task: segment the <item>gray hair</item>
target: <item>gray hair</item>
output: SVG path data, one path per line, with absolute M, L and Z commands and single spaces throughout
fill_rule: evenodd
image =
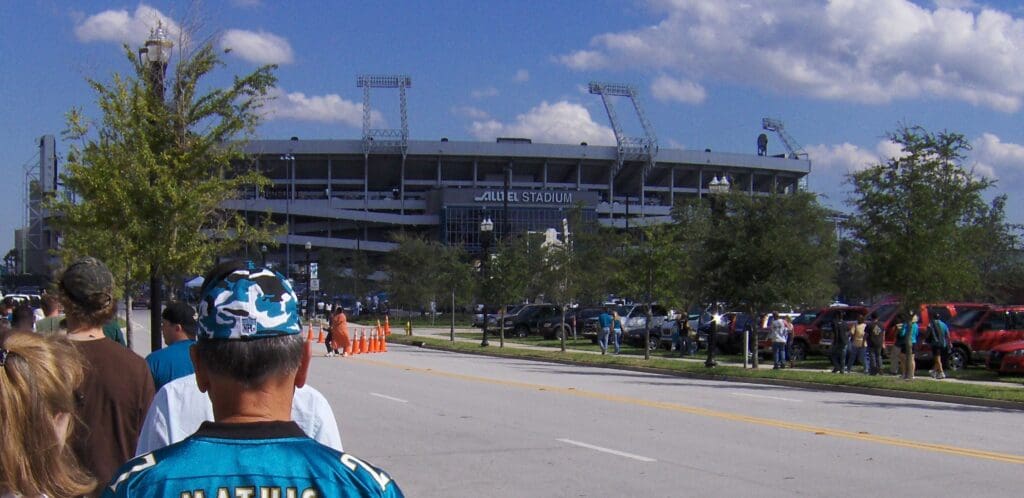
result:
M 264 337 L 245 340 L 199 340 L 195 346 L 198 358 L 211 373 L 229 378 L 241 383 L 248 388 L 258 386 L 270 378 L 294 373 L 300 368 L 306 340 L 299 334 L 270 337 Z

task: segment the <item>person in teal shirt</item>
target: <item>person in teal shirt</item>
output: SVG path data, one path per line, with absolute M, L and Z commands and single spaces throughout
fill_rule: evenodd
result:
M 155 387 L 158 392 L 162 386 L 171 381 L 194 373 L 194 368 L 190 357 L 189 348 L 195 343 L 196 331 L 196 311 L 189 305 L 182 302 L 170 302 L 162 312 L 161 334 L 167 346 L 148 355 L 146 359 L 153 377 Z

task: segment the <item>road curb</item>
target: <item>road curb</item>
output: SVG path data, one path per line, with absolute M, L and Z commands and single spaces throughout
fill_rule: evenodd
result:
M 591 367 L 665 375 L 686 378 L 790 387 L 820 391 L 840 392 L 871 395 L 894 398 L 920 400 L 1009 410 L 1024 411 L 1024 403 L 931 393 L 927 393 L 856 386 L 836 385 L 792 380 L 748 377 L 739 377 L 722 374 L 709 373 L 705 374 L 649 367 L 609 364 L 603 365 L 565 359 L 541 358 L 527 358 L 491 353 L 484 349 L 467 351 L 456 351 L 442 347 L 433 346 L 423 341 L 412 340 L 409 345 L 426 349 L 500 358 L 512 358 L 556 364 Z

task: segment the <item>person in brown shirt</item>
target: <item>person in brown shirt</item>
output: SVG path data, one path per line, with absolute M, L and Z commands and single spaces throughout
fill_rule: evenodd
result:
M 115 315 L 112 274 L 102 262 L 92 257 L 85 257 L 74 262 L 65 269 L 58 281 L 60 299 L 65 311 L 68 335 L 82 355 L 85 365 L 85 377 L 77 393 L 79 405 L 78 423 L 71 444 L 76 455 L 101 484 L 110 481 L 119 466 L 130 459 L 133 455 L 147 409 L 154 396 L 154 385 L 146 362 L 136 354 L 105 336 L 101 327 Z M 99 496 L 101 489 L 93 491 L 93 496 Z

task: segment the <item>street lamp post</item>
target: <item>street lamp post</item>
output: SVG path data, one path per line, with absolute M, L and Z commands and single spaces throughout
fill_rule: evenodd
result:
M 290 208 L 292 200 L 294 196 L 295 168 L 295 157 L 290 153 L 280 156 L 281 161 L 286 161 L 289 165 L 288 173 L 289 181 L 288 193 L 286 199 L 286 264 L 284 273 L 286 278 L 290 278 L 290 265 L 291 261 L 290 256 L 290 239 L 292 231 Z
M 490 218 L 485 218 L 480 225 L 480 239 L 482 251 L 481 264 L 481 274 L 483 286 L 481 286 L 484 304 L 483 310 L 483 338 L 480 346 L 483 347 L 489 346 L 488 337 L 487 314 L 486 301 L 488 300 L 487 291 L 490 287 L 487 277 L 487 269 L 490 245 L 493 234 L 494 224 Z
M 162 26 L 162 22 L 158 22 L 158 26 L 152 30 L 143 47 L 138 50 L 139 64 L 148 65 L 148 76 L 153 100 L 163 105 L 164 99 L 164 80 L 172 49 L 174 45 L 167 33 Z M 162 345 L 161 327 L 162 323 L 161 312 L 161 280 L 157 263 L 150 261 L 150 310 L 151 332 L 151 350 L 155 351 L 160 349 Z M 152 176 L 149 181 L 152 185 Z
M 310 254 L 312 246 L 311 242 L 307 241 L 304 246 L 306 259 L 305 269 L 306 273 L 306 308 L 307 310 L 306 315 L 307 319 L 313 315 L 313 304 L 311 301 L 311 279 L 312 275 L 311 268 Z
M 713 222 L 712 225 L 712 230 L 716 230 L 718 226 L 718 220 L 720 216 L 720 202 L 719 197 L 723 194 L 728 192 L 730 185 L 728 179 L 724 176 L 720 179 L 716 175 L 711 181 L 708 187 L 710 194 L 710 198 Z M 719 323 L 721 320 L 721 315 L 717 311 L 714 315 L 711 327 L 708 333 L 707 348 L 707 354 L 705 366 L 709 368 L 715 367 L 717 363 L 714 357 L 714 350 L 717 340 Z

